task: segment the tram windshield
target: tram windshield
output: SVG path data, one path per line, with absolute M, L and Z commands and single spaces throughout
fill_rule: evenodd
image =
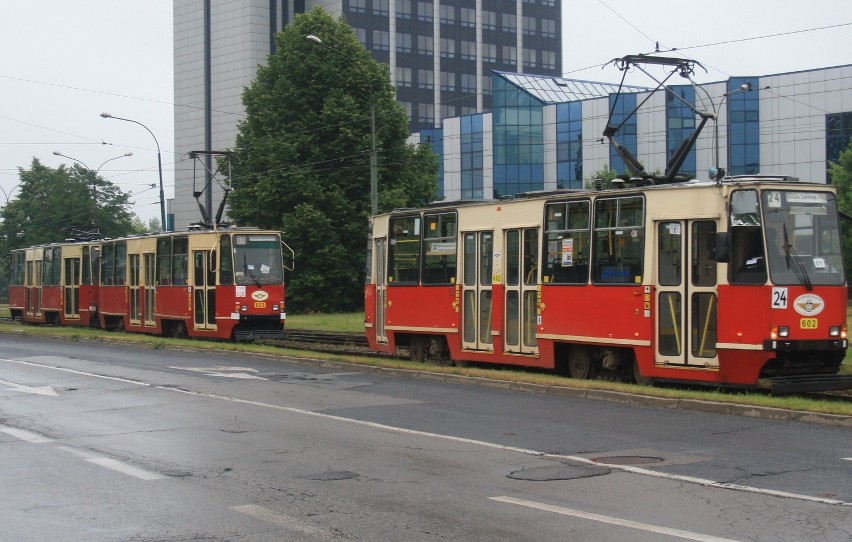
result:
M 237 285 L 254 285 L 258 286 L 283 283 L 283 262 L 281 246 L 278 236 L 270 234 L 241 234 L 233 236 L 234 271 Z
M 841 247 L 841 241 L 835 195 L 829 192 L 778 190 L 764 190 L 761 195 L 766 252 L 771 282 L 778 285 L 841 285 L 845 283 Z

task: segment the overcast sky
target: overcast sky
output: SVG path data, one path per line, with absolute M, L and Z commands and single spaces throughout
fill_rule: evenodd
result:
M 100 174 L 133 194 L 134 212 L 146 221 L 159 216 L 158 180 L 155 137 L 161 148 L 166 198 L 172 197 L 175 158 L 173 147 L 172 2 L 164 0 L 45 0 L 15 3 L 14 9 L 6 9 L 0 25 L 0 184 L 0 205 L 15 197 L 19 167 L 28 168 L 34 156 L 51 168 L 74 161 L 51 154 L 55 151 L 82 161 L 89 169 L 100 169 Z M 773 0 L 689 2 L 618 0 L 563 0 L 563 69 L 567 78 L 617 82 L 621 74 L 612 66 L 601 68 L 607 61 L 629 54 L 653 52 L 658 44 L 662 52 L 676 47 L 682 54 L 698 61 L 709 70 L 695 74 L 699 82 L 720 81 L 732 76 L 765 75 L 852 63 L 852 2 L 837 0 Z M 138 121 L 153 132 L 154 136 L 137 124 L 100 118 L 102 112 Z M 648 80 L 637 75 L 626 83 L 652 86 Z M 132 151 L 133 156 L 110 160 Z

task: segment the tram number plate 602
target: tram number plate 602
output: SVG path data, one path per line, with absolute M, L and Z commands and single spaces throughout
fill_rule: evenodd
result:
M 800 321 L 800 329 L 818 329 L 818 319 L 814 318 L 802 318 Z
M 266 302 L 264 301 L 255 301 L 254 304 L 254 308 L 261 309 L 266 308 Z

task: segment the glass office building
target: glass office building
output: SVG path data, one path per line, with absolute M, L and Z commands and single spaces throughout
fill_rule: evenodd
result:
M 476 116 L 444 119 L 444 131 L 442 192 L 447 200 L 479 197 L 480 178 L 483 198 L 499 198 L 530 191 L 583 188 L 602 168 L 614 168 L 618 174 L 630 174 L 603 135 L 608 120 L 618 128 L 615 138 L 642 164 L 646 172 L 663 174 L 677 150 L 695 131 L 704 114 L 718 117 L 718 126 L 710 119 L 685 157 L 679 174 L 708 180 L 710 167 L 723 166 L 730 175 L 758 174 L 791 176 L 808 182 L 828 182 L 828 163 L 835 160 L 852 140 L 852 65 L 752 77 L 734 77 L 724 81 L 703 84 L 700 91 L 689 85 L 675 85 L 649 98 L 649 88 L 625 86 L 616 100 L 618 85 L 498 71 L 492 72 L 493 112 Z M 474 133 L 476 144 L 465 146 L 450 144 L 455 141 L 470 142 Z M 475 174 L 463 164 L 477 164 Z M 635 106 L 647 100 L 647 104 L 634 113 Z

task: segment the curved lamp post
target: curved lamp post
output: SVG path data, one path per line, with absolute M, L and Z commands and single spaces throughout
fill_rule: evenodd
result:
M 157 138 L 147 126 L 140 122 L 135 120 L 113 116 L 109 113 L 104 112 L 99 115 L 103 118 L 119 120 L 133 123 L 141 126 L 146 129 L 153 138 L 155 142 L 157 149 L 159 181 L 160 209 L 161 207 L 161 226 L 164 231 L 168 231 L 166 226 L 165 203 L 163 185 L 163 179 L 160 147 Z
M 86 163 L 81 160 L 64 154 L 57 151 L 53 151 L 54 155 L 67 158 L 82 165 L 86 169 L 94 173 L 94 177 L 92 180 L 92 200 L 95 215 L 97 211 L 97 202 L 96 195 L 97 197 L 96 187 L 97 179 L 99 172 L 105 164 L 111 161 L 126 157 L 130 157 L 134 154 L 130 152 L 105 160 L 96 170 L 92 170 Z
M 710 174 L 716 181 L 720 181 L 725 174 L 725 169 L 721 168 L 719 162 L 719 137 L 718 116 L 725 101 L 729 96 L 741 93 L 750 92 L 752 89 L 752 84 L 749 82 L 745 82 L 738 88 L 734 90 L 723 94 L 718 105 L 718 110 L 714 105 L 714 129 L 715 151 L 714 162 L 715 160 L 715 167 L 711 168 Z M 711 99 L 710 103 L 713 104 Z
M 8 203 L 10 198 L 14 191 L 19 187 L 21 183 L 18 183 L 9 190 L 8 192 L 0 186 L 0 191 L 2 191 L 5 197 L 6 203 L 7 205 Z
M 370 77 L 359 62 L 349 55 L 324 43 L 320 38 L 312 34 L 310 34 L 304 37 L 308 41 L 318 45 L 336 53 L 346 58 L 355 65 L 364 77 L 366 82 L 369 93 L 371 146 L 370 151 L 370 190 L 371 216 L 376 215 L 378 211 L 377 192 L 377 166 L 376 143 L 375 112 L 375 98 Z

